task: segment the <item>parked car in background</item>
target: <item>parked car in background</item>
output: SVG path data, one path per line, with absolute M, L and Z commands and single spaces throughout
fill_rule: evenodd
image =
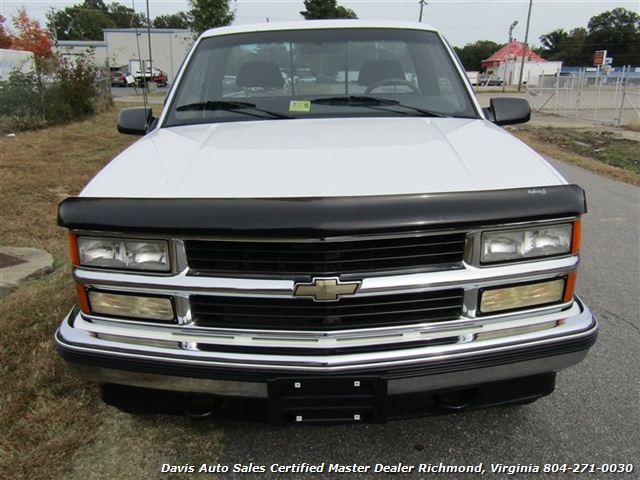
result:
M 320 83 L 335 83 L 336 79 L 335 75 L 320 74 L 316 76 L 316 81 Z
M 504 82 L 499 76 L 490 74 L 478 74 L 477 79 L 477 85 L 482 86 L 502 86 Z
M 152 73 L 151 69 L 146 69 L 145 75 L 142 75 L 141 71 L 137 69 L 135 76 L 134 76 L 136 84 L 140 86 L 146 83 L 154 82 L 160 87 L 167 86 L 168 82 L 168 78 L 167 74 L 162 69 L 154 68 Z
M 125 77 L 128 75 L 120 71 L 116 71 L 118 72 L 112 72 L 111 75 L 111 86 L 114 87 L 124 87 L 128 86 L 127 78 Z

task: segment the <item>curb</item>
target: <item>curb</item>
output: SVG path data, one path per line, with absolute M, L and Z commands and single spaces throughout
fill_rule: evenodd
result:
M 32 248 L 0 247 L 0 297 L 4 296 L 19 286 L 24 281 L 30 278 L 47 274 L 53 271 L 53 257 L 47 252 L 38 249 Z

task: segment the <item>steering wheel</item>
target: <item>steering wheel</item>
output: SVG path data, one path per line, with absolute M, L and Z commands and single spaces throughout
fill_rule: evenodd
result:
M 416 85 L 404 79 L 398 78 L 387 78 L 374 83 L 368 86 L 364 93 L 367 94 L 371 93 L 376 88 L 383 86 L 400 85 L 408 87 L 416 94 L 421 95 L 421 92 Z

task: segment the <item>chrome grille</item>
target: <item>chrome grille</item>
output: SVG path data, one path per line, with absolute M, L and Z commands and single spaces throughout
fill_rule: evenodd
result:
M 342 330 L 360 328 L 370 328 L 421 323 L 439 322 L 457 319 L 462 315 L 463 289 L 448 289 L 443 291 L 388 295 L 364 296 L 343 298 L 336 302 L 316 302 L 310 299 L 290 298 L 274 298 L 191 295 L 190 300 L 192 318 L 197 326 L 207 327 L 246 329 L 289 330 Z
M 433 235 L 412 235 L 395 238 L 334 240 L 265 242 L 254 241 L 186 240 L 184 244 L 189 268 L 197 273 L 224 275 L 271 275 L 276 276 L 289 275 L 325 275 L 370 274 L 405 271 L 461 262 L 463 257 L 465 233 L 448 233 Z

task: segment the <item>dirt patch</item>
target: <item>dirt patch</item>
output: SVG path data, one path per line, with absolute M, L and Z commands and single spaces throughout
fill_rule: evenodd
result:
M 574 153 L 635 173 L 640 173 L 640 144 L 632 140 L 621 138 L 613 132 L 607 131 L 594 131 L 551 128 L 537 131 L 537 136 L 540 141 L 548 142 L 560 147 L 569 149 Z
M 614 129 L 603 129 L 595 125 L 591 128 L 582 128 L 578 129 L 547 126 L 522 125 L 510 129 L 514 134 L 534 149 L 542 154 L 595 172 L 604 176 L 635 185 L 640 187 L 640 142 L 626 137 Z

